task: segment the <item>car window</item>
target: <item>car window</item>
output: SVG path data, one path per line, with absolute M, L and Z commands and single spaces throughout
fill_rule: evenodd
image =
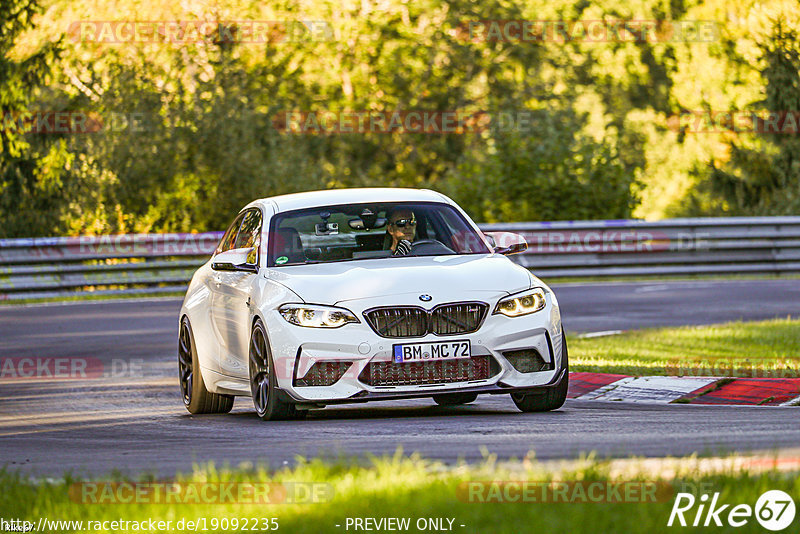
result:
M 436 217 L 441 219 L 446 228 L 442 232 L 450 236 L 451 242 L 451 246 L 463 253 L 469 253 L 484 252 L 487 246 L 481 236 L 470 229 L 465 229 L 463 219 L 455 210 L 443 210 L 436 213 Z
M 216 254 L 233 249 L 235 243 L 239 228 L 246 213 L 240 213 L 233 221 L 224 235 L 215 253 Z
M 261 228 L 261 211 L 258 209 L 252 209 L 247 211 L 245 216 L 242 222 L 236 239 L 234 248 L 252 248 L 259 246 L 259 239 Z
M 281 213 L 275 216 L 271 224 L 268 263 L 271 266 L 390 257 L 392 240 L 388 233 L 387 219 L 398 210 L 411 212 L 415 224 L 414 241 L 428 241 L 427 245 L 415 250 L 413 255 L 439 255 L 485 253 L 490 252 L 483 240 L 458 211 L 448 204 L 436 203 L 377 203 L 324 206 Z

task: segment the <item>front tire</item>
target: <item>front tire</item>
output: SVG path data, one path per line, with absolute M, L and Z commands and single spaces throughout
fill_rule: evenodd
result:
M 255 409 L 259 417 L 263 420 L 283 420 L 304 418 L 307 413 L 307 410 L 298 410 L 294 403 L 288 403 L 280 399 L 278 395 L 277 378 L 269 344 L 267 340 L 266 330 L 259 318 L 254 325 L 249 348 L 249 371 L 251 391 Z
M 534 393 L 512 393 L 511 396 L 517 408 L 524 412 L 541 412 L 554 410 L 560 408 L 565 402 L 568 390 L 569 379 L 568 364 L 568 353 L 565 335 L 562 330 L 562 367 L 565 373 L 561 383 L 554 386 L 548 387 Z
M 184 317 L 181 322 L 179 336 L 178 359 L 179 381 L 184 404 L 191 414 L 229 413 L 235 400 L 233 396 L 212 393 L 207 390 L 204 383 L 200 367 L 191 327 L 188 317 Z

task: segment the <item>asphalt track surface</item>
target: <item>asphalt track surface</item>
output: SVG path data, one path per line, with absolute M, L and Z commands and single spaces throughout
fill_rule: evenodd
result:
M 800 410 L 795 408 L 653 405 L 571 400 L 559 411 L 541 414 L 520 414 L 507 396 L 482 396 L 472 405 L 442 409 L 426 399 L 340 406 L 312 412 L 307 421 L 263 423 L 256 417 L 249 398 L 238 398 L 230 415 L 192 417 L 184 410 L 178 392 L 176 370 L 176 336 L 179 299 L 0 308 L 0 354 L 4 357 L 88 357 L 102 359 L 107 373 L 113 369 L 117 375 L 87 380 L 40 380 L 0 381 L 0 465 L 39 475 L 59 476 L 68 471 L 102 476 L 114 470 L 134 475 L 143 471 L 166 475 L 191 469 L 194 463 L 265 463 L 275 467 L 293 462 L 294 456 L 390 454 L 398 449 L 449 462 L 482 460 L 484 449 L 502 459 L 525 456 L 531 450 L 541 459 L 572 458 L 595 450 L 600 457 L 654 456 L 723 453 L 796 447 L 800 440 Z M 800 316 L 800 281 L 796 280 L 720 281 L 577 284 L 555 286 L 567 330 L 583 332 L 793 316 Z

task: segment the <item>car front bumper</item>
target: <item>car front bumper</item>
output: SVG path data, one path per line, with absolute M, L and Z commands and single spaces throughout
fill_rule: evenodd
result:
M 477 332 L 460 335 L 439 336 L 432 334 L 415 338 L 385 338 L 376 334 L 362 317 L 363 309 L 369 308 L 371 303 L 347 307 L 362 320 L 357 324 L 349 324 L 337 329 L 307 328 L 289 324 L 275 311 L 265 314 L 279 388 L 286 399 L 296 403 L 316 405 L 425 397 L 445 393 L 465 393 L 494 394 L 518 391 L 532 391 L 557 385 L 565 376 L 562 360 L 562 338 L 560 314 L 555 296 L 548 290 L 545 308 L 530 315 L 512 318 L 501 315 L 493 315 L 494 301 L 486 299 L 491 309 Z M 431 383 L 411 385 L 370 385 L 358 378 L 370 362 L 391 362 L 393 345 L 397 344 L 444 341 L 470 340 L 472 356 L 489 356 L 493 361 L 489 378 L 469 381 Z M 342 377 L 330 386 L 304 386 L 297 383 L 318 362 L 353 362 Z M 547 370 L 525 373 L 518 372 L 502 353 L 521 349 L 535 349 L 547 365 Z

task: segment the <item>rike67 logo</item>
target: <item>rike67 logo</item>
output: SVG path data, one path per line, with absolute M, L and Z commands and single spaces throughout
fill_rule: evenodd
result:
M 782 531 L 791 525 L 795 517 L 796 510 L 794 501 L 790 495 L 780 490 L 770 490 L 760 495 L 753 508 L 748 504 L 738 504 L 734 506 L 728 503 L 719 502 L 720 492 L 715 492 L 711 497 L 704 493 L 697 500 L 692 493 L 678 493 L 668 521 L 667 526 L 680 525 L 680 526 L 707 527 L 712 526 L 721 527 L 726 524 L 731 527 L 737 528 L 745 525 L 754 517 L 763 528 L 772 531 Z

